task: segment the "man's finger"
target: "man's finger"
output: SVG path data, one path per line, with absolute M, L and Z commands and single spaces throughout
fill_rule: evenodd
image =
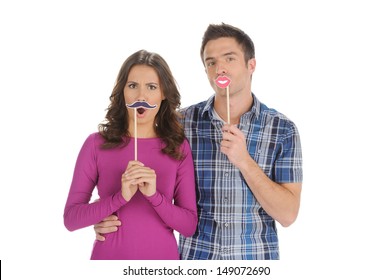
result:
M 115 215 L 111 215 L 103 219 L 103 221 L 114 221 L 118 220 L 118 217 Z
M 118 227 L 117 226 L 103 227 L 98 226 L 94 227 L 96 233 L 101 234 L 105 234 L 117 231 L 118 229 Z
M 101 241 L 105 241 L 105 237 L 104 236 L 97 233 L 96 234 L 96 240 Z

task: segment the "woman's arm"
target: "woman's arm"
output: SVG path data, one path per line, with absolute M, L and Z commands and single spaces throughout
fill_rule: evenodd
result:
M 194 165 L 192 155 L 189 144 L 186 140 L 183 145 L 184 158 L 179 166 L 177 176 L 176 185 L 174 193 L 174 203 L 165 197 L 158 191 L 152 196 L 145 196 L 166 225 L 177 231 L 184 236 L 190 236 L 194 234 L 197 226 L 197 210 L 196 203 L 195 184 Z
M 103 198 L 96 202 L 89 203 L 94 189 L 97 183 L 98 177 L 98 170 L 96 162 L 96 144 L 95 142 L 96 134 L 91 134 L 84 143 L 79 153 L 75 167 L 72 181 L 69 192 L 64 211 L 64 224 L 67 229 L 71 231 L 86 227 L 91 225 L 96 224 L 117 210 L 126 203 L 120 192 L 116 193 L 109 197 Z

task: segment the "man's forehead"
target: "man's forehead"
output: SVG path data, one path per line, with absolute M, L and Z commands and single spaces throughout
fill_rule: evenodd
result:
M 238 55 L 241 51 L 240 47 L 239 46 L 234 38 L 221 38 L 214 40 L 210 40 L 206 45 L 204 51 L 204 58 L 205 60 L 219 57 L 229 55 Z

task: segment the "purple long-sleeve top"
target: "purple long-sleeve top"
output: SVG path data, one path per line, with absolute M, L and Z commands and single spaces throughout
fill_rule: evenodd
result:
M 183 160 L 176 160 L 161 152 L 163 141 L 158 138 L 138 138 L 138 160 L 147 166 L 155 170 L 157 179 L 157 191 L 152 197 L 145 196 L 138 190 L 128 203 L 121 195 L 121 177 L 125 170 L 129 161 L 134 159 L 134 138 L 123 148 L 102 149 L 101 145 L 105 140 L 97 133 L 93 133 L 85 141 L 78 156 L 70 189 L 64 212 L 64 223 L 67 229 L 71 231 L 93 225 L 98 223 L 111 214 L 116 214 L 121 221 L 121 225 L 116 232 L 105 235 L 105 241 L 95 241 L 90 259 L 179 259 L 177 243 L 173 231 L 174 230 L 185 236 L 190 236 L 196 231 L 197 221 L 194 169 L 192 156 L 189 143 L 185 140 L 180 148 L 184 155 Z M 96 186 L 100 200 L 90 203 L 91 195 Z

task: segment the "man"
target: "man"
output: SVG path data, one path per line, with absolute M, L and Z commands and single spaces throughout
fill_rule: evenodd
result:
M 299 134 L 295 124 L 283 115 L 261 103 L 251 91 L 252 75 L 256 67 L 255 50 L 251 38 L 240 29 L 223 23 L 218 25 L 210 25 L 205 32 L 201 47 L 201 57 L 210 83 L 215 92 L 208 100 L 183 109 L 183 124 L 193 152 L 197 190 L 197 203 L 199 219 L 196 233 L 191 237 L 180 236 L 179 248 L 182 259 L 279 259 L 279 246 L 275 220 L 285 227 L 291 225 L 297 217 L 299 211 L 302 182 L 302 160 Z M 110 232 L 120 221 L 106 221 L 96 226 L 97 238 L 102 239 L 99 233 Z M 216 80 L 227 80 L 231 81 L 228 88 L 221 88 L 216 84 Z

